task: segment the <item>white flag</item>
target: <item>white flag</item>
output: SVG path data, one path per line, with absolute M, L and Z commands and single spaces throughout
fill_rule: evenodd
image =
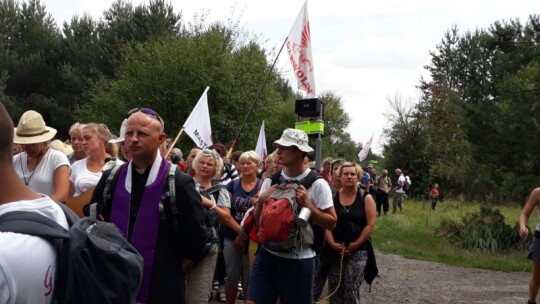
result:
M 358 155 L 359 159 L 360 162 L 366 159 L 366 158 L 371 147 L 373 136 L 372 134 L 372 136 L 368 141 L 362 148 Z
M 267 146 L 265 136 L 265 123 L 263 119 L 263 121 L 260 130 L 256 146 L 255 151 L 259 155 L 261 159 L 261 163 L 263 163 L 266 158 L 267 154 Z
M 207 87 L 194 108 L 190 115 L 185 122 L 183 126 L 184 130 L 191 138 L 195 143 L 197 147 L 203 149 L 213 144 L 210 120 L 209 114 L 207 94 L 209 87 Z
M 306 92 L 308 98 L 312 98 L 316 96 L 313 67 L 313 59 L 311 49 L 311 44 L 310 27 L 308 17 L 307 2 L 306 0 L 287 38 L 286 43 L 288 54 L 293 68 L 293 72 L 298 81 L 298 88 Z

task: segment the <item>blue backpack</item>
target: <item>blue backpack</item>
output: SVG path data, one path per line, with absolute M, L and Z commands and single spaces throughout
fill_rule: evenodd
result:
M 114 224 L 101 221 L 96 219 L 96 203 L 90 209 L 91 216 L 79 219 L 77 215 L 62 203 L 57 203 L 64 211 L 69 226 L 69 230 L 64 229 L 61 225 L 47 217 L 33 212 L 18 211 L 10 212 L 0 216 L 0 231 L 26 234 L 41 237 L 52 242 L 57 249 L 57 269 L 53 303 L 86 303 L 90 304 L 99 303 L 135 303 L 139 287 L 142 280 L 143 265 L 143 258 L 137 251 L 124 237 L 120 231 Z

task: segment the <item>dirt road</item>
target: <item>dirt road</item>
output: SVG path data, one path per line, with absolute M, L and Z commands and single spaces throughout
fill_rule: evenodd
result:
M 396 255 L 377 252 L 376 254 L 380 277 L 375 280 L 369 294 L 367 285 L 363 284 L 361 288 L 362 292 L 361 304 L 379 304 L 383 303 L 400 304 L 414 304 L 418 303 L 435 304 L 477 303 L 504 304 L 514 304 L 527 303 L 528 281 L 530 277 L 530 272 L 502 272 L 452 266 L 439 263 L 409 259 Z M 220 303 L 215 300 L 209 303 Z M 237 301 L 238 304 L 244 301 Z

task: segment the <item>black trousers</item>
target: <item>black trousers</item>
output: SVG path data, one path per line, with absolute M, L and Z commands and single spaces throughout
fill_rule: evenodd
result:
M 380 215 L 382 210 L 385 214 L 388 212 L 389 208 L 389 197 L 388 193 L 384 192 L 378 192 L 375 197 L 376 205 L 377 209 L 377 213 Z

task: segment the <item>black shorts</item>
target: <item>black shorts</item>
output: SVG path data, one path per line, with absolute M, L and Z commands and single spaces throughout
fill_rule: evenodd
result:
M 527 257 L 529 259 L 536 262 L 540 263 L 540 231 L 535 231 L 533 240 L 532 240 Z

